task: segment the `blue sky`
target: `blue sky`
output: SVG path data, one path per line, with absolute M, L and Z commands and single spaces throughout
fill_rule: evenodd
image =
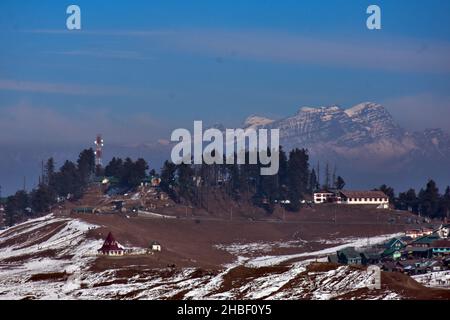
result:
M 299 107 L 338 104 L 346 108 L 363 101 L 374 101 L 384 104 L 404 126 L 412 130 L 428 127 L 442 127 L 449 130 L 450 106 L 450 0 L 416 1 L 341 1 L 133 1 L 17 1 L 1 0 L 0 5 L 0 127 L 2 131 L 0 142 L 44 143 L 81 142 L 101 131 L 115 143 L 141 143 L 168 138 L 172 128 L 182 126 L 190 128 L 193 120 L 237 126 L 249 115 L 255 114 L 278 118 L 295 113 Z M 82 14 L 82 31 L 68 31 L 65 26 L 67 16 L 66 9 L 69 4 L 79 4 Z M 366 9 L 369 4 L 378 4 L 382 11 L 382 30 L 370 31 L 366 28 Z

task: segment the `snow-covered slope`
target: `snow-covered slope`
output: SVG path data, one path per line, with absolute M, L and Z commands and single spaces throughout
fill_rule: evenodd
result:
M 69 294 L 79 287 L 80 278 L 89 265 L 95 258 L 96 250 L 101 245 L 101 241 L 87 239 L 86 235 L 89 230 L 97 227 L 76 219 L 64 218 L 58 218 L 53 215 L 49 215 L 26 222 L 0 232 L 0 299 L 31 297 L 53 299 Z M 48 279 L 43 281 L 39 279 Z
M 272 256 L 251 256 L 244 243 L 222 247 L 225 251 L 228 247 L 236 258 L 235 262 L 225 266 L 220 270 L 207 270 L 196 268 L 151 268 L 131 262 L 127 265 L 127 257 L 109 257 L 111 268 L 99 270 L 94 267 L 97 258 L 95 254 L 103 241 L 88 238 L 89 230 L 99 227 L 77 219 L 56 217 L 52 214 L 10 228 L 0 233 L 0 299 L 193 299 L 372 299 L 398 299 L 405 296 L 403 292 L 384 283 L 381 290 L 370 290 L 366 288 L 373 278 L 365 269 L 346 266 L 340 266 L 316 262 L 325 260 L 327 254 L 345 246 L 363 246 L 369 240 L 355 238 L 334 242 L 327 249 L 299 254 Z M 369 238 L 371 244 L 382 241 L 394 235 L 388 235 Z M 257 244 L 248 244 L 253 248 Z M 122 264 L 115 264 L 120 260 Z

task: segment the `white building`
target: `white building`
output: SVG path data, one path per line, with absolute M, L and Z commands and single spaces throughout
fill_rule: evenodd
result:
M 335 194 L 332 192 L 324 190 L 325 191 L 320 191 L 316 192 L 313 194 L 314 198 L 314 200 L 313 198 L 314 203 L 318 204 L 330 202 L 333 202 L 334 197 L 335 199 Z
M 333 192 L 324 190 L 324 191 L 314 192 L 314 203 L 318 204 L 325 203 L 351 204 L 362 205 L 377 205 L 381 208 L 388 208 L 389 204 L 389 198 L 381 191 L 342 191 Z
M 161 247 L 160 243 L 156 242 L 158 241 L 154 241 L 150 244 L 152 245 L 150 246 L 152 251 L 156 251 L 161 252 Z
M 371 204 L 376 205 L 380 205 L 388 207 L 389 203 L 389 197 L 381 191 L 339 191 L 339 199 L 340 197 L 339 203 L 348 204 L 369 205 Z

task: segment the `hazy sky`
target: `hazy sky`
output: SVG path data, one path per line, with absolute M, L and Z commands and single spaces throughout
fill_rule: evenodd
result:
M 171 129 L 178 126 L 191 127 L 194 119 L 237 126 L 249 115 L 254 114 L 276 117 L 291 115 L 304 105 L 315 106 L 337 104 L 347 107 L 365 101 L 374 101 L 385 105 L 402 125 L 410 129 L 441 127 L 450 130 L 450 0 L 414 1 L 341 1 L 263 1 L 125 1 L 17 1 L 1 0 L 0 8 L 0 143 L 50 143 L 90 141 L 100 131 L 111 141 L 128 144 L 168 139 Z M 382 31 L 369 31 L 366 27 L 366 6 L 375 3 L 382 8 Z M 66 7 L 74 3 L 81 7 L 82 31 L 66 30 Z

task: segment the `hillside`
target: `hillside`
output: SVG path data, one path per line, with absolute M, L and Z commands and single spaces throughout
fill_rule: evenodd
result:
M 174 219 L 133 217 L 125 214 L 93 214 L 63 215 L 53 214 L 17 225 L 0 233 L 0 299 L 51 299 L 55 298 L 72 299 L 234 299 L 239 298 L 262 299 L 351 299 L 450 298 L 449 291 L 432 289 L 423 287 L 404 275 L 386 274 L 382 276 L 383 288 L 378 291 L 368 291 L 362 287 L 371 279 L 364 269 L 320 263 L 326 255 L 348 245 L 359 247 L 384 241 L 408 227 L 403 224 L 376 224 L 365 215 L 361 216 L 359 221 L 348 223 L 323 223 L 333 211 L 324 209 L 314 221 L 311 215 L 318 212 L 306 211 L 303 218 L 291 217 L 285 221 L 235 219 L 237 220 L 180 218 Z M 118 241 L 127 248 L 146 248 L 152 240 L 160 241 L 163 249 L 160 253 L 113 257 L 100 257 L 96 255 L 108 231 L 112 231 Z M 342 213 L 342 219 L 358 213 L 349 211 Z

